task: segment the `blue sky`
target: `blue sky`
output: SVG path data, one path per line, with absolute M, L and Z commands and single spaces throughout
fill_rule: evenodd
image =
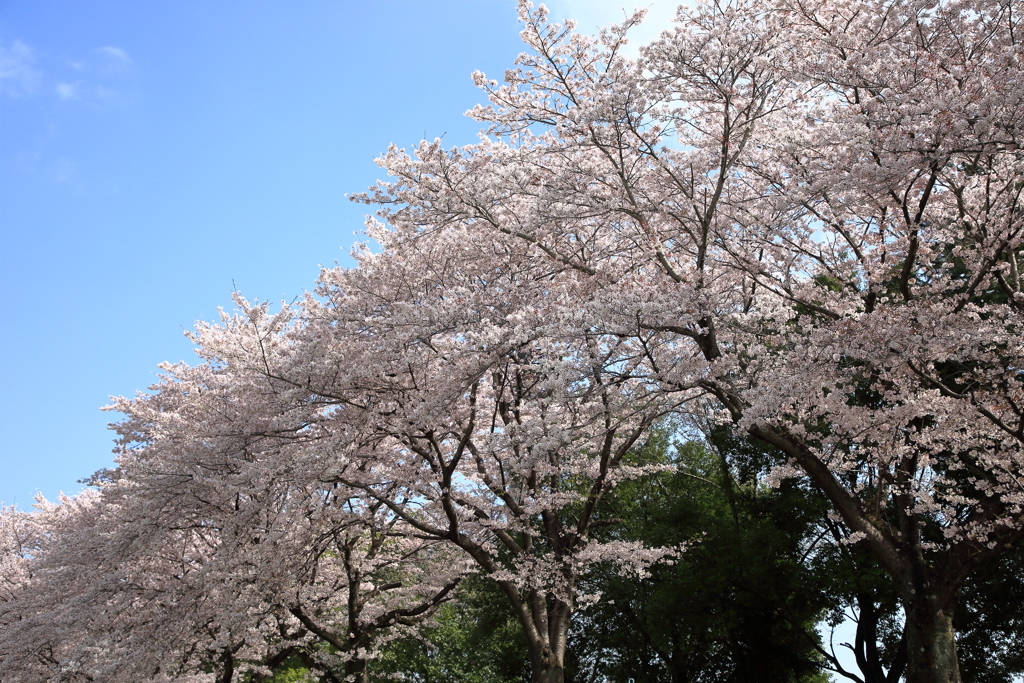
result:
M 321 264 L 344 263 L 368 208 L 346 200 L 381 177 L 372 160 L 393 142 L 405 147 L 442 134 L 449 145 L 475 141 L 476 126 L 462 114 L 481 99 L 469 76 L 477 68 L 498 79 L 522 48 L 514 0 L 307 2 L 180 0 L 176 2 L 0 0 L 0 288 L 5 306 L 0 341 L 4 362 L 0 370 L 0 501 L 27 507 L 37 489 L 50 498 L 82 488 L 75 481 L 112 462 L 112 436 L 105 425 L 117 416 L 99 411 L 111 395 L 131 395 L 154 382 L 158 362 L 194 359 L 182 332 L 199 319 L 216 319 L 218 306 L 229 306 L 233 286 L 250 298 L 291 300 L 312 285 Z M 623 18 L 623 6 L 650 5 L 651 15 L 636 44 L 669 26 L 671 1 L 560 0 L 550 4 L 554 15 L 577 17 L 584 31 Z

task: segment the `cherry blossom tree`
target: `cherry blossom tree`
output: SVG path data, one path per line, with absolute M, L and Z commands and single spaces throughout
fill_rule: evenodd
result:
M 19 592 L 31 579 L 30 561 L 45 540 L 45 534 L 42 516 L 22 511 L 13 505 L 0 508 L 0 606 L 9 603 L 15 599 Z
M 4 511 L 5 564 L 15 564 L 0 612 L 0 675 L 6 680 L 231 681 L 243 674 L 264 681 L 282 663 L 295 660 L 328 681 L 366 681 L 366 664 L 388 639 L 406 635 L 449 599 L 466 569 L 444 546 L 401 533 L 401 521 L 372 501 L 367 505 L 338 485 L 302 488 L 307 481 L 284 472 L 296 443 L 308 440 L 303 428 L 278 415 L 275 431 L 256 430 L 255 401 L 244 401 L 240 383 L 229 384 L 208 366 L 171 368 L 155 393 L 117 402 L 129 417 L 118 427 L 123 436 L 118 468 L 98 474 L 100 489 L 54 505 L 41 501 L 36 515 Z
M 614 562 L 620 569 L 641 575 L 647 565 L 665 555 L 664 549 L 648 549 L 637 543 L 598 543 L 588 540 L 592 527 L 616 522 L 600 515 L 602 497 L 623 477 L 633 475 L 620 462 L 644 432 L 653 417 L 650 413 L 626 417 L 612 413 L 598 398 L 593 406 L 545 393 L 559 390 L 545 385 L 545 371 L 509 362 L 473 383 L 464 397 L 443 416 L 419 414 L 415 409 L 423 375 L 395 374 L 408 385 L 397 410 L 374 405 L 374 424 L 355 457 L 362 467 L 338 473 L 339 480 L 383 502 L 422 537 L 448 541 L 465 551 L 502 588 L 525 629 L 535 681 L 562 681 L 570 618 L 578 606 L 600 597 L 577 594 L 578 579 L 594 562 Z
M 550 268 L 546 286 L 509 303 L 519 310 L 547 306 L 546 326 L 562 325 L 560 334 L 629 339 L 643 357 L 644 373 L 680 402 L 711 398 L 719 419 L 733 422 L 792 458 L 776 476 L 806 476 L 827 495 L 857 543 L 863 541 L 896 583 L 906 612 L 909 682 L 959 681 L 952 612 L 965 576 L 1024 536 L 1021 483 L 1024 431 L 1020 191 L 1022 90 L 1019 9 L 1014 1 L 738 1 L 701 3 L 633 61 L 621 54 L 630 20 L 591 39 L 546 19 L 546 9 L 520 3 L 528 48 L 501 84 L 476 74 L 491 103 L 470 113 L 487 127 L 479 144 L 445 150 L 438 141 L 422 143 L 411 155 L 394 147 L 378 161 L 391 177 L 361 198 L 377 205 L 394 241 L 412 243 L 443 232 Z M 503 266 L 489 258 L 496 278 Z
M 597 543 L 588 539 L 592 528 L 616 522 L 601 515 L 601 501 L 616 483 L 643 470 L 622 466 L 622 458 L 660 414 L 658 403 L 623 390 L 606 364 L 614 349 L 597 358 L 594 348 L 535 343 L 490 368 L 487 375 L 477 378 L 442 412 L 421 410 L 425 393 L 434 392 L 456 372 L 443 358 L 431 358 L 424 363 L 391 368 L 391 389 L 379 401 L 366 394 L 361 442 L 353 458 L 361 466 L 338 474 L 339 480 L 383 502 L 422 537 L 448 540 L 466 552 L 502 588 L 524 627 L 535 681 L 562 681 L 570 620 L 577 607 L 600 597 L 578 595 L 578 579 L 595 563 L 609 561 L 636 575 L 665 554 L 665 549 L 648 549 L 637 543 Z M 589 360 L 589 377 L 563 365 L 566 356 Z
M 259 656 L 236 654 L 238 661 L 279 662 L 293 656 L 331 680 L 364 680 L 367 666 L 381 644 L 425 620 L 450 596 L 465 572 L 464 564 L 436 543 L 410 537 L 401 521 L 377 503 L 324 477 L 344 455 L 346 447 L 322 427 L 331 406 L 264 372 L 273 354 L 261 325 L 265 307 L 256 307 L 222 326 L 202 326 L 195 340 L 207 363 L 193 367 L 181 365 L 166 368 L 168 374 L 153 394 L 118 400 L 113 407 L 129 417 L 118 425 L 123 448 L 115 478 L 136 499 L 151 498 L 136 505 L 162 530 L 183 525 L 212 530 L 216 535 L 212 560 L 218 579 L 241 596 L 237 612 L 249 616 L 259 606 L 274 618 L 258 626 L 265 632 L 248 639 L 268 650 Z M 259 356 L 237 358 L 231 355 L 251 341 Z M 268 322 L 271 329 L 287 328 L 288 310 Z M 234 631 L 257 628 L 242 619 Z M 254 360 L 261 371 L 247 371 Z M 153 510 L 166 510 L 155 520 Z
M 603 335 L 551 336 L 546 331 L 564 328 L 563 322 L 543 320 L 558 302 L 538 308 L 550 281 L 549 267 L 534 268 L 517 253 L 495 254 L 490 248 L 446 232 L 380 254 L 360 253 L 358 269 L 324 271 L 318 296 L 310 296 L 295 315 L 270 315 L 266 306 L 238 302 L 243 312 L 216 325 L 201 326 L 197 340 L 211 361 L 291 398 L 291 411 L 306 406 L 302 421 L 307 439 L 289 461 L 289 477 L 309 476 L 321 487 L 331 484 L 358 491 L 394 516 L 413 537 L 455 547 L 500 585 L 524 627 L 536 681 L 562 681 L 569 621 L 575 610 L 598 596 L 577 596 L 577 581 L 594 563 L 609 562 L 637 575 L 669 552 L 632 543 L 594 543 L 588 538 L 592 528 L 615 521 L 601 518 L 601 502 L 618 481 L 647 471 L 622 465 L 623 456 L 672 405 L 640 371 L 642 350 L 630 339 L 616 341 Z M 390 236 L 381 232 L 376 239 L 387 248 Z M 516 300 L 530 304 L 515 310 Z

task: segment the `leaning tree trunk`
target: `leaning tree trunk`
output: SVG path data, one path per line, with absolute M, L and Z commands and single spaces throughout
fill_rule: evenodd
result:
M 961 566 L 960 572 L 947 572 L 954 560 L 953 551 L 948 550 L 929 561 L 925 559 L 920 518 L 913 512 L 914 498 L 908 494 L 897 495 L 895 509 L 898 530 L 895 538 L 887 536 L 875 526 L 878 522 L 867 515 L 860 501 L 840 483 L 828 467 L 800 440 L 781 430 L 756 426 L 749 429 L 751 435 L 776 447 L 794 458 L 833 505 L 848 526 L 853 530 L 864 534 L 868 549 L 897 585 L 906 618 L 904 628 L 907 662 L 906 683 L 961 683 L 952 618 L 964 576 L 963 565 L 968 558 L 960 558 L 955 562 Z M 915 476 L 916 459 L 907 459 L 907 465 L 898 473 L 897 483 L 904 484 Z

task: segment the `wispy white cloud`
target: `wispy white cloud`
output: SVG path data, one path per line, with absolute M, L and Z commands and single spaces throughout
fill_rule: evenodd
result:
M 71 100 L 80 99 L 81 95 L 81 82 L 75 83 L 58 83 L 55 88 L 56 93 L 61 100 Z
M 131 64 L 132 60 L 128 54 L 124 49 L 114 46 L 106 46 L 97 49 L 98 52 L 111 59 L 126 64 Z
M 42 72 L 33 67 L 34 57 L 32 49 L 20 41 L 15 41 L 8 47 L 0 42 L 0 93 L 15 97 L 32 94 L 42 76 Z
M 60 158 L 51 164 L 47 170 L 52 180 L 58 183 L 77 183 L 81 176 L 78 163 L 68 158 Z
M 84 59 L 67 61 L 66 66 L 74 70 L 74 75 L 68 74 L 54 85 L 54 92 L 60 100 L 67 102 L 75 102 L 97 108 L 102 108 L 112 105 L 123 105 L 131 102 L 137 90 L 137 75 L 134 61 L 125 49 L 114 46 L 104 46 L 92 50 Z
M 130 78 L 136 75 L 134 61 L 126 50 L 120 47 L 112 46 L 103 46 L 92 51 L 99 58 L 92 61 L 91 70 L 97 74 L 119 79 Z
M 65 101 L 77 101 L 95 108 L 101 108 L 111 105 L 115 106 L 129 104 L 132 100 L 132 93 L 102 85 L 93 84 L 82 81 L 72 83 L 60 82 L 55 87 L 55 92 L 59 99 Z

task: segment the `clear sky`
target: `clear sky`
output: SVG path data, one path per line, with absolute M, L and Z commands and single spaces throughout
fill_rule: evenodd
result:
M 110 395 L 131 395 L 154 382 L 158 362 L 194 359 L 183 333 L 198 319 L 216 319 L 218 306 L 229 306 L 233 286 L 249 298 L 291 300 L 313 284 L 320 265 L 349 264 L 348 250 L 368 208 L 345 199 L 381 177 L 372 160 L 392 142 L 404 147 L 441 134 L 450 145 L 474 142 L 477 126 L 462 114 L 482 98 L 469 79 L 474 68 L 498 79 L 522 49 L 514 0 L 401 0 L 266 2 L 259 0 L 180 0 L 154 3 L 131 0 L 0 0 L 0 286 L 4 307 L 0 332 L 0 501 L 27 507 L 37 489 L 49 498 L 81 490 L 75 481 L 112 462 L 112 436 L 105 425 L 118 416 L 100 411 Z M 661 0 L 555 0 L 552 15 L 576 17 L 585 32 L 623 18 L 623 7 L 649 6 L 651 13 L 634 46 L 668 27 L 675 3 Z

